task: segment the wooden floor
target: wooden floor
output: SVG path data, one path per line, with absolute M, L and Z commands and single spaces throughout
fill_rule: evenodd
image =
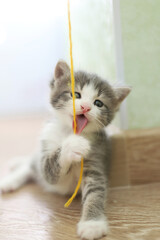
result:
M 67 198 L 52 194 L 43 192 L 40 187 L 32 183 L 31 183 L 16 192 L 4 195 L 0 197 L 0 240 L 57 240 L 69 240 L 78 239 L 76 233 L 76 225 L 80 218 L 81 205 L 80 198 L 74 200 L 70 208 L 66 209 L 63 206 L 67 199 Z M 109 236 L 102 238 L 108 240 L 160 240 L 160 183 L 138 186 L 115 188 L 109 189 L 108 198 L 108 203 L 106 213 L 109 219 L 110 229 Z M 28 152 L 33 150 L 36 143 L 36 138 L 43 121 L 28 118 L 26 124 L 26 118 L 24 119 L 0 120 L 0 178 L 6 174 L 9 158 L 18 155 L 27 154 Z
M 0 240 L 30 240 L 28 239 L 36 240 L 62 240 L 64 239 L 69 240 L 78 239 L 76 233 L 76 225 L 80 218 L 80 198 L 74 200 L 70 208 L 66 209 L 63 206 L 67 199 L 63 197 L 54 195 L 50 193 L 44 193 L 40 187 L 32 184 L 27 186 L 15 193 L 8 194 L 0 199 Z M 143 240 L 141 239 L 150 240 L 160 240 L 160 184 L 152 184 L 150 185 L 138 186 L 130 188 L 114 188 L 109 191 L 107 213 L 110 225 L 110 231 L 107 237 L 102 238 L 108 240 Z

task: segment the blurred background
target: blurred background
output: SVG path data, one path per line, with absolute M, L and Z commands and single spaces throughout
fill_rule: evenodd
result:
M 97 73 L 115 85 L 121 85 L 126 84 L 133 87 L 131 94 L 121 108 L 115 124 L 120 127 L 125 129 L 142 128 L 147 128 L 159 126 L 160 113 L 159 108 L 160 96 L 159 92 L 160 86 L 159 72 L 160 56 L 160 46 L 159 42 L 160 36 L 160 0 L 136 0 L 132 1 L 128 0 L 71 0 L 71 13 L 73 46 L 74 64 L 75 68 Z M 49 108 L 49 82 L 53 75 L 56 62 L 60 59 L 64 59 L 69 63 L 68 27 L 67 14 L 67 0 L 30 0 L 26 1 L 22 0 L 0 0 L 0 118 L 5 118 L 34 115 L 36 116 L 45 114 Z

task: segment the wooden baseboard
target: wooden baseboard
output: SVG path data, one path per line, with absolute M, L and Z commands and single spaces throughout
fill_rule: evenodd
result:
M 151 183 L 156 182 L 160 182 L 160 128 L 155 129 L 137 130 L 131 130 L 123 131 L 118 134 L 113 135 L 112 138 L 113 147 L 112 156 L 111 170 L 110 175 L 110 186 L 121 186 L 141 184 Z

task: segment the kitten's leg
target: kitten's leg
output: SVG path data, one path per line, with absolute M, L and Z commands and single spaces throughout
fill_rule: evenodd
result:
M 31 157 L 29 156 L 17 156 L 19 157 L 15 157 L 10 160 L 8 164 L 9 164 L 9 170 L 13 171 L 17 168 L 21 166 L 23 164 L 28 161 L 30 161 Z
M 31 161 L 27 162 L 28 161 L 23 161 L 17 165 L 15 169 L 11 172 L 10 173 L 10 174 L 0 181 L 0 191 L 3 193 L 12 191 L 16 190 L 26 183 L 28 181 L 33 178 L 33 171 L 31 165 Z
M 68 171 L 73 163 L 74 162 L 80 162 L 81 160 L 81 152 L 85 156 L 88 152 L 90 148 L 89 141 L 84 138 L 80 136 L 75 135 L 71 135 L 63 142 L 62 146 L 57 149 L 52 155 L 48 155 L 48 154 L 44 152 L 43 155 L 41 163 L 41 168 L 42 174 L 45 179 L 45 180 L 51 184 L 56 184 L 61 176 L 64 176 Z
M 106 219 L 104 211 L 105 211 L 106 193 L 107 184 L 106 183 L 105 177 L 101 176 L 101 173 L 97 171 L 99 170 L 93 169 L 95 170 L 90 170 L 84 171 L 82 195 L 82 200 L 83 204 L 82 215 L 81 219 L 78 225 L 78 235 L 83 239 L 87 239 L 91 240 L 100 238 L 105 235 L 106 235 L 108 230 L 108 226 L 107 219 Z
M 61 167 L 59 163 L 59 160 L 61 152 L 61 148 L 58 148 L 55 152 L 50 155 L 49 155 L 46 153 L 43 154 L 41 162 L 41 166 L 40 167 L 43 178 L 49 183 L 52 184 L 58 183 L 57 182 L 60 176 L 60 173 Z

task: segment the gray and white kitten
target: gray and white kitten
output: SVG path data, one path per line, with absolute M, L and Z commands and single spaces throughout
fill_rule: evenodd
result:
M 109 151 L 109 140 L 105 133 L 104 129 L 112 120 L 121 103 L 131 90 L 127 87 L 115 88 L 95 74 L 89 74 L 85 72 L 75 72 L 75 92 L 76 98 L 75 103 L 76 107 L 77 131 L 77 135 L 73 134 L 73 107 L 70 83 L 70 70 L 68 66 L 65 62 L 61 61 L 56 64 L 54 80 L 51 83 L 51 102 L 56 118 L 45 126 L 41 136 L 41 144 L 34 157 L 24 159 L 13 172 L 0 183 L 0 189 L 4 192 L 16 190 L 24 184 L 30 179 L 34 179 L 44 186 L 47 191 L 56 192 L 62 194 L 72 194 L 74 191 L 79 178 L 81 157 L 84 156 L 84 169 L 83 178 L 81 186 L 82 198 L 82 216 L 77 229 L 79 236 L 84 239 L 97 239 L 107 234 L 108 228 L 107 219 L 104 213 L 107 191 L 107 170 Z

